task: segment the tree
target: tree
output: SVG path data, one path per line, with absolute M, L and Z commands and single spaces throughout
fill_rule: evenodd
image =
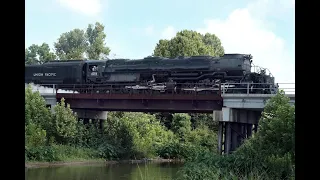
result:
M 57 142 L 64 143 L 68 143 L 76 136 L 77 124 L 77 118 L 71 109 L 69 104 L 65 104 L 64 98 L 62 98 L 60 103 L 56 103 L 58 104 L 54 107 L 54 112 L 52 120 L 52 125 L 54 134 L 57 141 Z
M 62 34 L 54 45 L 56 52 L 57 56 L 61 59 L 76 60 L 87 59 L 96 59 L 94 60 L 103 59 L 105 55 L 109 55 L 110 50 L 105 44 L 106 35 L 104 32 L 104 26 L 100 23 L 96 21 L 95 26 L 89 24 L 86 30 L 74 29 L 68 32 Z
M 62 34 L 54 44 L 55 49 L 56 53 L 60 60 L 61 60 L 70 59 L 68 60 L 84 59 L 84 56 L 87 49 L 88 44 L 85 36 L 85 32 L 83 30 L 79 29 L 75 29 L 68 32 Z
M 290 105 L 288 96 L 287 98 L 282 90 L 268 101 L 265 107 L 260 120 L 259 121 L 258 132 L 253 137 L 249 139 L 234 152 L 233 157 L 234 159 L 238 159 L 237 163 L 234 168 L 243 171 L 248 171 L 248 169 L 259 168 L 263 169 L 268 168 L 269 170 L 269 174 L 273 176 L 278 176 L 272 179 L 283 179 L 279 177 L 287 176 L 292 173 L 292 165 L 295 161 L 295 106 Z
M 170 42 L 169 40 L 165 40 L 161 39 L 154 50 L 154 55 L 156 56 L 167 57 L 171 57 L 170 46 Z
M 190 115 L 183 113 L 177 113 L 173 115 L 172 124 L 172 130 L 175 134 L 179 135 L 180 138 L 183 138 L 183 136 L 191 131 L 191 119 Z
M 155 56 L 168 57 L 187 56 L 205 55 L 218 56 L 222 56 L 224 53 L 224 49 L 222 46 L 219 38 L 213 34 L 206 33 L 204 36 L 199 33 L 195 31 L 189 30 L 184 30 L 177 33 L 175 37 L 170 40 L 159 40 L 159 42 L 155 47 L 153 55 Z
M 33 64 L 38 63 L 37 54 L 37 52 L 38 46 L 34 44 L 33 44 L 26 49 L 25 50 L 25 63 L 28 64 Z
M 40 45 L 33 44 L 25 50 L 25 63 L 28 64 L 42 64 L 51 60 L 55 60 L 56 59 L 56 55 L 52 52 L 50 52 L 50 48 L 48 44 L 46 43 L 42 43 L 42 45 L 38 46 Z
M 101 59 L 103 55 L 109 55 L 110 49 L 109 47 L 106 47 L 104 41 L 105 41 L 106 35 L 103 31 L 104 31 L 104 26 L 98 22 L 96 22 L 94 28 L 92 24 L 89 24 L 89 25 L 86 31 L 86 36 L 89 45 L 87 50 L 88 58 L 91 59 Z
M 46 104 L 45 99 L 41 96 L 39 92 L 32 92 L 32 89 L 30 85 L 25 89 L 25 129 L 26 147 L 32 147 L 44 145 L 44 144 L 49 141 L 46 141 L 49 137 L 46 130 L 50 128 L 51 114 L 49 110 L 46 106 Z
M 46 135 L 46 131 L 43 129 L 38 125 L 32 122 L 31 122 L 25 126 L 25 136 L 26 142 L 25 140 L 25 145 L 27 148 L 41 146 L 45 145 L 47 139 Z
M 263 142 L 262 146 L 266 146 L 265 149 L 268 147 L 275 151 L 275 153 L 282 156 L 286 153 L 290 153 L 291 156 L 294 157 L 295 151 L 295 106 L 290 105 L 289 102 L 290 98 L 286 97 L 283 91 L 281 91 L 274 97 L 269 100 L 265 107 L 261 118 L 259 122 L 258 132 L 257 136 Z
M 224 49 L 219 38 L 214 34 L 206 33 L 203 37 L 203 42 L 208 46 L 210 46 L 214 48 L 214 54 L 215 56 L 219 56 L 219 57 L 224 55 Z
M 51 116 L 49 109 L 46 107 L 46 103 L 45 100 L 40 94 L 37 90 L 37 92 L 32 92 L 32 89 L 30 85 L 25 89 L 25 125 L 27 125 L 31 123 L 33 123 L 41 125 L 42 128 L 46 128 L 46 121 L 47 123 Z

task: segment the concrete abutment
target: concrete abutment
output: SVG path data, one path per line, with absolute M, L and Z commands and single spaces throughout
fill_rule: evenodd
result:
M 221 154 L 229 154 L 241 145 L 245 139 L 250 137 L 252 135 L 252 131 L 257 131 L 257 125 L 259 120 L 261 116 L 262 111 L 243 109 L 228 108 L 224 107 L 223 106 L 222 111 L 214 111 L 213 116 L 214 120 L 219 122 L 218 139 L 218 152 Z

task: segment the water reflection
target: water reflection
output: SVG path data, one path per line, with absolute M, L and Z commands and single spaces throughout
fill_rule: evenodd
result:
M 183 164 L 177 163 L 149 163 L 147 164 L 125 164 L 103 165 L 92 165 L 70 166 L 57 167 L 43 168 L 37 168 L 27 169 L 25 173 L 26 177 L 26 180 L 109 180 L 107 179 L 114 180 L 170 180 L 176 178 L 176 174 Z

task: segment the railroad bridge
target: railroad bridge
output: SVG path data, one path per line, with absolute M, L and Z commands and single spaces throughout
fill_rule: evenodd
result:
M 169 93 L 151 93 L 147 94 L 143 93 L 124 93 L 120 91 L 116 93 L 101 93 L 90 91 L 86 93 L 80 93 L 71 89 L 68 91 L 60 89 L 52 84 L 52 88 L 47 88 L 40 86 L 33 86 L 33 91 L 40 91 L 40 93 L 45 99 L 48 105 L 52 107 L 63 98 L 78 115 L 79 118 L 106 119 L 106 115 L 107 111 L 122 111 L 145 112 L 155 112 L 208 113 L 213 113 L 216 120 L 219 121 L 218 144 L 218 149 L 220 153 L 228 154 L 240 146 L 244 139 L 250 137 L 253 131 L 257 131 L 257 125 L 266 102 L 274 95 L 270 94 L 251 94 L 249 88 L 243 91 L 246 93 L 236 94 L 230 92 L 230 88 L 230 84 L 221 84 L 215 93 L 208 93 L 204 94 L 200 93 L 178 94 L 173 92 Z M 294 92 L 294 84 L 290 83 L 291 88 L 282 88 L 286 93 L 290 93 Z M 294 105 L 295 99 L 295 94 L 286 94 L 290 99 L 290 103 Z

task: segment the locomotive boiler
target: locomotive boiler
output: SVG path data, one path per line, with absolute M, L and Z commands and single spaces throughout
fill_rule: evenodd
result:
M 240 83 L 273 83 L 274 79 L 262 72 L 251 72 L 252 58 L 251 54 L 226 54 L 222 57 L 202 56 L 180 57 L 174 58 L 148 57 L 139 60 L 117 59 L 107 61 L 103 75 L 107 83 L 128 84 L 133 84 L 125 86 L 126 89 L 143 90 L 148 90 L 150 89 L 161 92 L 170 91 L 182 91 L 186 92 L 199 91 L 217 91 L 219 83 L 239 83 L 239 84 L 231 86 L 238 89 L 237 92 L 240 93 L 244 90 L 238 90 L 241 88 L 244 89 L 245 85 Z M 252 85 L 250 88 L 252 92 L 259 88 L 257 85 Z M 267 84 L 265 88 L 270 89 Z

